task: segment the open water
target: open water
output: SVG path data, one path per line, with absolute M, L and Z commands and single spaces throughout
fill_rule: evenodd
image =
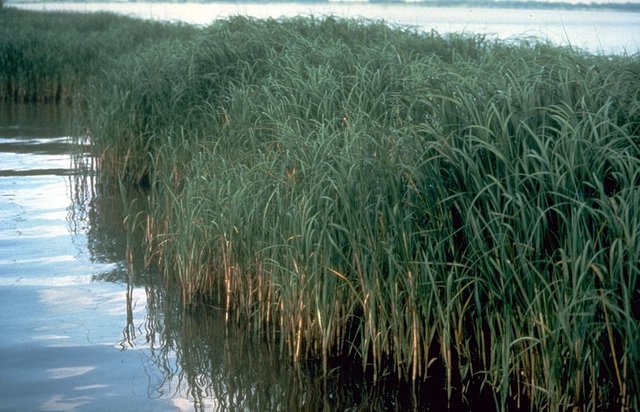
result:
M 140 327 L 145 323 L 147 295 L 128 278 L 124 260 L 124 238 L 116 228 L 123 226 L 114 215 L 105 218 L 102 227 L 96 226 L 97 198 L 90 169 L 72 159 L 67 129 L 67 113 L 63 107 L 44 105 L 3 106 L 0 102 L 0 301 L 2 305 L 0 344 L 0 411 L 113 410 L 115 405 L 140 410 L 165 410 L 171 402 L 159 384 L 164 378 L 154 366 L 150 349 L 151 342 Z

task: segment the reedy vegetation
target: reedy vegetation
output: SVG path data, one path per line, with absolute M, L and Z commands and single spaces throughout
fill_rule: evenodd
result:
M 639 408 L 640 270 L 640 62 L 637 56 L 594 56 L 533 41 L 508 44 L 476 36 L 417 33 L 374 22 L 305 18 L 260 21 L 237 17 L 200 30 L 192 39 L 168 39 L 117 61 L 87 88 L 84 120 L 101 161 L 100 174 L 149 186 L 151 209 L 144 220 L 149 260 L 159 264 L 169 282 L 180 284 L 185 304 L 205 301 L 223 304 L 227 319 L 272 336 L 296 363 L 316 356 L 326 368 L 335 354 L 353 354 L 376 378 L 391 372 L 407 380 L 423 380 L 441 367 L 450 396 L 462 402 L 482 387 L 492 389 L 498 408 L 529 403 L 534 408 Z
M 185 303 L 213 297 L 224 305 L 229 319 L 242 320 L 258 331 L 271 331 L 296 362 L 317 355 L 326 366 L 331 355 L 353 353 L 378 377 L 390 370 L 407 379 L 424 379 L 434 361 L 443 364 L 448 390 L 464 395 L 474 380 L 494 388 L 499 407 L 522 397 L 538 407 L 638 405 L 639 291 L 640 110 L 639 97 L 640 62 L 634 57 L 595 57 L 542 44 L 502 45 L 479 37 L 420 34 L 375 23 L 303 18 L 280 21 L 256 21 L 237 17 L 204 29 L 198 38 L 188 42 L 166 42 L 119 64 L 88 106 L 111 113 L 90 125 L 97 150 L 104 156 L 104 171 L 122 178 L 151 183 L 152 209 L 146 224 L 149 249 L 167 275 L 181 284 Z
M 86 84 L 90 75 L 98 75 L 111 65 L 113 59 L 127 54 L 166 38 L 187 38 L 196 32 L 196 27 L 180 24 L 169 24 L 157 22 L 143 22 L 138 19 L 121 17 L 108 13 L 35 13 L 5 7 L 0 9 L 0 98 L 7 102 L 48 102 L 71 101 L 81 86 Z

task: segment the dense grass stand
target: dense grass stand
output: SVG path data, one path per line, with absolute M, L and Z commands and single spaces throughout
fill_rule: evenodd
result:
M 640 61 L 638 56 L 597 56 L 532 40 L 506 43 L 477 36 L 422 33 L 377 22 L 343 20 L 331 17 L 259 20 L 237 17 L 202 28 L 136 21 L 112 16 L 57 15 L 67 22 L 50 33 L 81 30 L 87 19 L 101 18 L 105 25 L 87 24 L 84 37 L 108 46 L 107 56 L 86 54 L 81 68 L 52 58 L 30 71 L 2 70 L 2 93 L 10 99 L 71 98 L 82 111 L 82 130 L 90 136 L 100 167 L 100 178 L 145 187 L 151 204 L 147 214 L 133 219 L 145 229 L 149 263 L 160 266 L 168 283 L 180 285 L 184 305 L 214 304 L 223 307 L 228 322 L 238 322 L 278 343 L 295 363 L 315 359 L 326 369 L 337 355 L 357 359 L 375 380 L 392 373 L 402 380 L 421 382 L 438 373 L 451 401 L 464 404 L 478 392 L 491 393 L 497 408 L 570 409 L 638 409 L 640 346 Z M 25 67 L 13 46 L 39 30 L 37 14 L 23 13 L 19 18 L 35 22 L 9 40 L 0 35 L 4 67 Z M 78 55 L 83 45 L 64 40 L 57 56 Z M 43 42 L 30 51 L 34 66 L 50 47 Z M 137 48 L 128 31 L 144 33 L 145 43 Z

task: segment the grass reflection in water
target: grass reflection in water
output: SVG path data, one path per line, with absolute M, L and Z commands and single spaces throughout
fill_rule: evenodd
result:
M 186 409 L 207 410 L 316 410 L 325 406 L 331 409 L 356 410 L 365 406 L 377 410 L 406 409 L 416 402 L 417 393 L 408 388 L 399 387 L 392 376 L 373 385 L 353 359 L 334 359 L 333 372 L 324 377 L 316 362 L 311 361 L 301 369 L 294 366 L 286 355 L 268 337 L 234 323 L 225 322 L 225 309 L 205 304 L 184 305 L 180 290 L 168 282 L 146 261 L 143 224 L 136 228 L 126 227 L 133 215 L 143 222 L 147 207 L 147 193 L 134 188 L 130 190 L 96 182 L 95 174 L 91 172 L 91 159 L 78 157 L 79 167 L 87 167 L 87 173 L 78 175 L 72 186 L 75 209 L 70 211 L 70 221 L 77 227 L 88 227 L 90 251 L 95 260 L 106 262 L 120 262 L 110 270 L 94 276 L 94 280 L 127 284 L 126 302 L 127 314 L 119 347 L 123 350 L 142 350 L 151 369 L 148 392 L 150 397 L 169 397 L 173 403 Z M 420 400 L 421 405 L 447 401 L 443 390 L 436 397 L 431 390 L 428 399 Z

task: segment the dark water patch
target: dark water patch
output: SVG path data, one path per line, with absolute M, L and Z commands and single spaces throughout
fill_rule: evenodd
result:
M 34 145 L 29 145 L 10 143 L 5 143 L 3 138 L 0 137 L 0 177 L 10 176 L 33 175 L 56 176 L 61 176 L 69 174 L 71 170 L 69 151 L 69 145 L 62 145 L 57 142 Z
M 0 137 L 6 138 L 25 137 L 47 138 L 50 137 L 56 138 L 67 135 L 69 130 L 70 108 L 62 104 L 6 104 L 0 103 Z
M 21 153 L 30 154 L 65 155 L 69 155 L 69 138 L 67 137 L 48 138 L 28 137 L 15 137 L 11 138 L 3 137 L 0 141 L 0 152 L 14 153 L 17 154 Z
M 10 171 L 0 171 L 0 177 L 15 176 L 38 176 L 45 175 L 64 176 L 70 173 L 69 172 L 68 169 L 58 168 L 43 169 L 29 170 L 15 170 L 15 168 Z

